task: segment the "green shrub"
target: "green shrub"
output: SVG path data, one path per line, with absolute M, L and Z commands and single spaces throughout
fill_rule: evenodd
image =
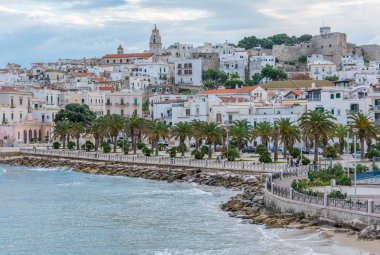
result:
M 105 153 L 110 153 L 111 151 L 111 146 L 110 144 L 106 142 L 102 142 L 100 146 L 102 149 L 104 154 Z
M 240 157 L 238 150 L 234 147 L 230 148 L 229 147 L 227 152 L 227 148 L 224 147 L 222 150 L 221 154 L 221 158 L 227 158 L 228 161 L 235 161 L 236 158 Z
M 305 156 L 302 157 L 302 163 L 301 161 L 302 165 L 309 165 L 311 162 L 309 158 Z
M 356 172 L 359 173 L 365 172 L 369 171 L 369 168 L 366 166 L 359 163 L 358 165 L 357 163 Z
M 262 155 L 268 152 L 267 147 L 265 145 L 261 144 L 257 146 L 256 149 L 256 153 L 260 155 Z
M 84 143 L 81 147 L 81 149 L 86 151 L 88 152 L 94 150 L 95 148 L 94 144 L 90 141 L 86 141 L 85 144 Z
M 331 198 L 346 199 L 347 197 L 347 193 L 344 193 L 340 190 L 332 190 L 328 195 L 329 198 Z
M 265 152 L 261 154 L 259 158 L 259 161 L 263 163 L 270 163 L 272 162 L 271 155 L 269 152 Z
M 138 143 L 137 146 L 138 149 L 141 150 L 145 147 L 146 147 L 146 144 L 144 143 Z
M 294 148 L 295 147 L 291 148 L 288 148 L 289 153 L 293 158 L 297 158 L 300 157 L 301 153 L 300 149 L 298 148 Z
M 372 159 L 374 157 L 380 157 L 380 151 L 376 150 L 378 149 L 372 148 L 367 152 L 369 153 L 366 153 L 366 157 L 370 159 Z
M 203 153 L 201 152 L 203 151 L 197 150 L 196 149 L 192 151 L 191 154 L 193 157 L 194 155 L 194 158 L 198 160 L 202 160 L 204 158 L 205 154 Z
M 151 156 L 152 152 L 152 150 L 146 147 L 145 146 L 142 150 L 143 154 L 146 156 Z
M 170 158 L 175 158 L 177 153 L 177 148 L 175 147 L 170 148 L 172 149 L 167 150 L 168 155 L 169 153 Z
M 307 179 L 302 179 L 298 180 L 293 180 L 291 184 L 291 186 L 294 190 L 298 191 L 307 190 L 305 189 L 309 188 L 309 182 L 311 182 Z
M 205 155 L 207 155 L 209 153 L 209 149 L 208 146 L 204 145 L 200 148 L 200 151 Z
M 125 155 L 127 155 L 129 153 L 130 145 L 129 143 L 125 142 L 122 147 L 122 150 Z
M 73 141 L 69 141 L 67 144 L 67 148 L 70 150 L 74 150 L 76 146 L 76 143 Z
M 61 145 L 57 140 L 56 142 L 54 142 L 52 146 L 54 150 L 55 149 L 59 149 Z
M 330 158 L 336 158 L 338 157 L 337 150 L 332 146 L 327 146 L 326 150 L 325 157 Z

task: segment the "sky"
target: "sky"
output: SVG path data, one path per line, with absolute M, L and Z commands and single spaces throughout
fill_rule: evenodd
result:
M 108 53 L 115 53 L 119 43 L 124 47 L 125 52 L 141 52 L 148 49 L 149 38 L 154 24 L 159 28 L 163 43 L 166 47 L 176 42 L 191 43 L 196 46 L 205 42 L 220 43 L 227 41 L 236 43 L 245 36 L 265 37 L 278 33 L 286 33 L 290 35 L 317 34 L 322 23 L 332 27 L 332 32 L 346 32 L 349 41 L 358 44 L 380 44 L 380 29 L 379 25 L 380 1 L 376 0 L 230 0 L 11 0 L 0 0 L 0 67 L 10 63 L 18 63 L 28 68 L 32 62 L 52 61 L 61 58 L 81 58 L 100 57 Z

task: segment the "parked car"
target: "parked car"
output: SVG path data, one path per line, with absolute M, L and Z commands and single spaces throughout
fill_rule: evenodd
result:
M 301 149 L 303 155 L 304 154 L 309 154 L 310 152 L 311 151 L 307 150 L 308 149 L 304 147 Z
M 247 146 L 243 148 L 242 151 L 244 153 L 254 153 L 255 152 L 255 148 L 252 146 Z
M 323 150 L 321 148 L 317 148 L 319 149 L 317 150 L 319 155 L 322 155 L 323 154 Z M 312 154 L 314 154 L 315 149 L 313 148 L 311 149 L 310 149 L 309 153 Z
M 278 147 L 277 150 L 278 153 L 282 153 L 283 152 L 283 148 L 282 147 Z M 271 152 L 274 153 L 275 149 L 274 147 L 271 147 Z
M 158 142 L 158 145 L 168 146 L 169 145 L 167 141 L 166 140 L 162 140 Z
M 357 152 L 352 154 L 353 158 L 361 158 L 361 152 Z

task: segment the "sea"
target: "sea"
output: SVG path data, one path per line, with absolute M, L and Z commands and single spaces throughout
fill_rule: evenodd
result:
M 184 255 L 188 254 L 211 255 L 218 254 L 222 255 L 269 254 L 277 255 L 318 254 L 302 242 L 302 234 L 299 239 L 285 238 L 288 230 L 278 229 L 268 229 L 263 226 L 242 223 L 240 219 L 228 217 L 228 213 L 220 210 L 220 204 L 236 194 L 236 191 L 185 183 L 170 183 L 133 178 L 109 176 L 91 175 L 63 169 L 51 169 L 4 165 L 0 165 L 0 254 L 13 255 L 30 254 L 66 254 L 87 254 L 92 255 L 119 254 Z

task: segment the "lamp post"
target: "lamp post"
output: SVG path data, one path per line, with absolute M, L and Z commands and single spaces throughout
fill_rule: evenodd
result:
M 300 128 L 300 157 L 301 161 L 300 166 L 302 163 L 303 158 L 302 147 L 302 131 Z
M 357 162 L 356 147 L 357 138 L 356 138 L 358 130 L 357 128 L 353 128 L 354 142 L 354 195 L 355 201 L 357 198 Z

